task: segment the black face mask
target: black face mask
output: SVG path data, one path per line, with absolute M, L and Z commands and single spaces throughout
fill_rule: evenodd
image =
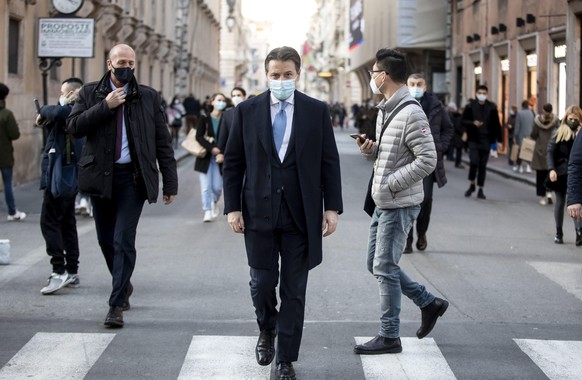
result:
M 578 120 L 567 120 L 566 122 L 571 129 L 575 131 L 576 131 L 580 123 Z
M 114 68 L 113 72 L 117 80 L 124 85 L 130 82 L 133 77 L 133 69 L 129 67 L 120 67 L 118 68 Z

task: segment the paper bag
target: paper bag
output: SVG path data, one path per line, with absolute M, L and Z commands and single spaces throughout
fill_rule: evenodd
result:
M 535 140 L 534 140 L 530 138 L 522 138 L 522 143 L 520 148 L 519 157 L 522 160 L 531 162 L 533 158 L 535 144 Z

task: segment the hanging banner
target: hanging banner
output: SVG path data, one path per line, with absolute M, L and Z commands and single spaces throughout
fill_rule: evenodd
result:
M 356 49 L 360 45 L 364 42 L 364 36 L 363 38 L 364 28 L 363 1 L 364 0 L 350 0 L 350 31 L 349 50 L 350 52 Z
M 76 58 L 89 58 L 94 57 L 94 19 L 82 18 L 39 18 L 38 37 L 38 58 L 63 58 L 67 57 Z

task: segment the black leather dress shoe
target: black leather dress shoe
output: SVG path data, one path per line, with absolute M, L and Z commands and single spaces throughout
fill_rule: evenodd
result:
M 267 366 L 272 362 L 275 355 L 275 350 L 274 343 L 276 335 L 276 330 L 266 330 L 262 331 L 261 330 L 255 350 L 257 363 L 262 366 Z
M 427 248 L 427 242 L 426 235 L 424 234 L 421 236 L 419 236 L 417 241 L 416 246 L 418 250 L 423 251 Z
M 404 249 L 403 253 L 405 254 L 409 254 L 413 252 L 412 245 L 412 243 L 411 242 L 407 242 Z
M 378 335 L 371 340 L 365 343 L 354 347 L 354 353 L 359 354 L 377 354 L 394 353 L 398 353 L 402 352 L 402 348 L 400 338 L 389 338 Z
M 470 197 L 473 192 L 474 192 L 476 188 L 475 189 L 475 185 L 471 184 L 468 190 L 464 193 L 465 197 Z
M 277 363 L 276 370 L 276 379 L 279 380 L 296 380 L 296 376 L 292 363 L 288 362 L 279 362 L 281 363 Z
M 478 193 L 477 198 L 480 199 L 485 200 L 486 198 L 485 194 L 484 193 L 482 188 L 481 187 L 478 191 Z
M 126 289 L 126 292 L 125 299 L 121 305 L 122 310 L 124 311 L 128 311 L 130 308 L 129 298 L 132 294 L 134 289 L 130 281 Z
M 116 328 L 120 328 L 124 326 L 123 316 L 123 312 L 121 307 L 119 306 L 111 306 L 107 315 L 105 319 L 104 325 L 110 327 Z
M 444 314 L 447 309 L 449 305 L 448 301 L 439 298 L 435 298 L 433 302 L 421 309 L 422 317 L 422 321 L 421 326 L 416 333 L 417 337 L 421 339 L 428 335 L 434 327 L 438 318 Z

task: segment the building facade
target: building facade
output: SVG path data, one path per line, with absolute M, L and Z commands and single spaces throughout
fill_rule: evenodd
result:
M 97 80 L 106 72 L 106 61 L 109 50 L 118 43 L 128 43 L 136 52 L 136 76 L 139 82 L 156 88 L 168 99 L 176 94 L 184 95 L 192 93 L 199 97 L 217 91 L 220 85 L 219 64 L 220 26 L 220 2 L 211 0 L 86 0 L 75 16 L 95 19 L 94 57 L 90 58 L 64 58 L 47 73 L 47 104 L 57 104 L 62 80 L 72 76 L 80 77 L 86 82 Z M 0 61 L 0 81 L 10 87 L 11 91 L 7 99 L 7 107 L 13 111 L 19 124 L 21 136 L 15 143 L 15 155 L 14 182 L 18 184 L 38 178 L 40 174 L 40 165 L 43 140 L 41 130 L 34 127 L 35 111 L 32 99 L 37 98 L 43 103 L 43 90 L 40 63 L 37 52 L 38 18 L 59 17 L 49 1 L 23 0 L 0 0 L 0 19 L 3 26 L 0 30 L 0 49 L 4 58 Z

